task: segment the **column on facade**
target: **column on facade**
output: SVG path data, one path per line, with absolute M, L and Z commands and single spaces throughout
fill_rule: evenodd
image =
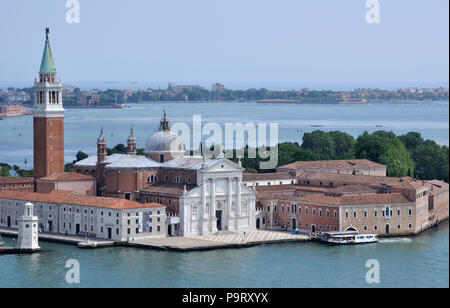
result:
M 210 228 L 210 232 L 214 230 L 216 227 L 216 223 L 215 225 L 216 219 L 216 195 L 215 197 L 216 190 L 215 185 L 216 183 L 214 178 L 212 179 L 211 180 L 211 189 L 210 193 L 211 195 L 210 214 L 210 220 L 209 224 Z
M 231 209 L 232 205 L 232 180 L 234 180 L 230 177 L 228 177 L 227 180 L 228 187 L 227 188 L 227 202 L 226 206 L 227 210 L 226 211 L 226 215 L 227 227 L 230 228 L 230 223 L 232 215 Z
M 239 230 L 239 219 L 242 214 L 241 207 L 241 179 L 238 177 L 235 178 L 236 182 L 236 202 L 235 217 L 236 215 L 235 224 L 235 230 Z
M 201 204 L 197 211 L 198 223 L 198 234 L 201 235 L 203 234 L 203 225 L 204 215 L 206 203 L 206 188 L 207 182 L 206 178 L 203 178 L 202 192 L 201 197 Z

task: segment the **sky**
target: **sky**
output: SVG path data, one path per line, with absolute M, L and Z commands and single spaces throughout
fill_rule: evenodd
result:
M 166 83 L 212 83 L 265 85 L 280 83 L 298 85 L 298 88 L 314 85 L 350 84 L 357 86 L 374 84 L 417 85 L 447 85 L 449 73 L 449 0 L 380 0 L 380 24 L 369 24 L 366 20 L 366 0 L 131 0 L 80 0 L 80 23 L 66 23 L 66 0 L 0 0 L 0 82 L 31 82 L 37 77 L 45 39 L 44 28 L 50 27 L 50 40 L 57 70 L 64 82 L 100 82 L 104 81 Z

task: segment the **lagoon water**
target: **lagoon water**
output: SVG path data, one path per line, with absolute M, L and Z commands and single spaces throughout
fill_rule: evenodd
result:
M 32 255 L 0 255 L 0 288 L 7 287 L 158 287 L 200 288 L 265 287 L 271 288 L 284 287 L 356 287 L 360 288 L 373 287 L 449 287 L 449 235 L 448 222 L 440 225 L 439 231 L 428 231 L 421 235 L 414 237 L 381 239 L 379 243 L 359 246 L 330 246 L 318 243 L 273 244 L 248 248 L 185 253 L 135 249 L 136 248 L 107 248 L 95 250 L 82 250 L 72 246 L 40 242 L 43 252 Z M 65 282 L 67 270 L 65 266 L 68 259 L 77 259 L 80 265 L 80 285 L 70 285 Z M 368 259 L 376 259 L 380 265 L 380 284 L 367 284 L 365 277 L 368 270 L 365 266 Z M 9 237 L 6 244 L 13 245 L 13 240 Z
M 292 141 L 301 143 L 303 133 L 319 129 L 328 131 L 333 130 L 345 131 L 356 137 L 365 131 L 391 130 L 398 134 L 403 134 L 410 131 L 418 131 L 427 139 L 431 139 L 442 145 L 449 145 L 449 102 L 386 103 L 359 105 L 309 104 L 269 104 L 246 103 L 154 103 L 128 104 L 125 109 L 67 109 L 65 119 L 65 162 L 73 161 L 77 151 L 82 150 L 91 155 L 96 151 L 96 141 L 101 126 L 104 125 L 108 146 L 114 146 L 119 143 L 125 143 L 132 124 L 138 141 L 138 147 L 144 147 L 146 139 L 157 129 L 164 109 L 172 123 L 182 122 L 191 126 L 193 115 L 201 115 L 203 124 L 212 122 L 221 124 L 228 123 L 278 123 L 279 129 L 278 135 L 280 141 Z M 32 168 L 33 157 L 32 116 L 0 120 L 0 162 L 19 165 L 24 168 Z M 24 164 L 26 158 L 28 164 Z

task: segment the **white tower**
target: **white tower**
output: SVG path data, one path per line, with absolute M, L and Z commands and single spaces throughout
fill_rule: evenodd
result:
M 31 203 L 26 203 L 24 206 L 24 215 L 19 218 L 19 229 L 18 248 L 23 249 L 27 249 L 36 250 L 40 249 L 38 242 L 38 217 L 33 216 L 33 209 L 34 205 Z

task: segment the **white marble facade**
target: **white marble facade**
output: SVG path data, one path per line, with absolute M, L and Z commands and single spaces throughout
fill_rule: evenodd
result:
M 226 159 L 220 159 L 213 164 L 200 170 L 197 175 L 199 185 L 193 189 L 184 193 L 180 200 L 180 229 L 183 236 L 212 234 L 222 231 L 243 232 L 256 230 L 255 211 L 256 192 L 251 188 L 245 186 L 242 182 L 242 176 L 243 168 L 236 164 Z

